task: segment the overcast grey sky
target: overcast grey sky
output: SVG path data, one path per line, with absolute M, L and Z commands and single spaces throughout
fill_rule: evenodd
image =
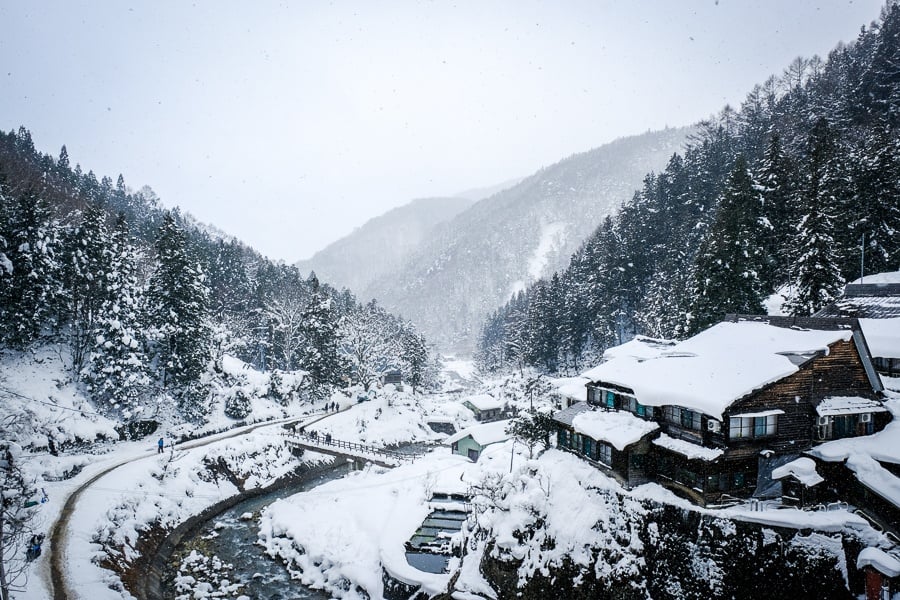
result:
M 56 155 L 64 143 L 72 160 L 102 176 L 123 174 L 129 187 L 152 186 L 166 206 L 177 206 L 253 245 L 266 255 L 291 262 L 306 257 L 380 213 L 418 197 L 444 195 L 508 180 L 624 135 L 695 122 L 730 104 L 738 105 L 751 86 L 780 71 L 796 56 L 825 55 L 837 42 L 855 39 L 861 25 L 878 18 L 881 0 L 716 0 L 433 2 L 165 2 L 0 0 L 0 126 L 6 130 L 26 125 L 39 149 Z

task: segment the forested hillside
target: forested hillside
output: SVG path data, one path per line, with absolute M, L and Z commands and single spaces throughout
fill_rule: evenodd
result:
M 564 266 L 571 254 L 591 232 L 598 221 L 615 210 L 620 202 L 631 195 L 649 170 L 662 167 L 674 151 L 681 149 L 690 130 L 685 128 L 669 129 L 619 139 L 592 150 L 571 156 L 541 170 L 514 185 L 476 203 L 449 221 L 437 226 L 400 267 L 372 281 L 368 287 L 355 290 L 363 298 L 375 297 L 388 308 L 413 320 L 429 338 L 447 349 L 471 352 L 475 345 L 481 323 L 490 312 L 535 280 Z
M 64 146 L 56 158 L 36 150 L 28 130 L 0 134 L 0 354 L 34 350 L 51 344 L 58 348 L 74 381 L 78 382 L 105 414 L 127 420 L 147 407 L 193 421 L 202 421 L 209 409 L 211 380 L 222 374 L 222 357 L 232 355 L 273 374 L 270 394 L 279 401 L 322 396 L 351 380 L 367 387 L 386 369 L 403 366 L 409 379 L 420 386 L 426 378 L 429 358 L 425 339 L 410 325 L 373 303 L 359 304 L 351 294 L 302 276 L 295 267 L 273 263 L 238 241 L 199 224 L 176 211 L 163 210 L 152 190 L 129 191 L 121 175 L 116 182 L 71 166 Z M 247 413 L 247 398 L 231 398 L 227 413 L 239 419 Z M 279 385 L 279 372 L 303 371 L 295 390 Z
M 784 296 L 780 309 L 794 315 L 810 315 L 835 298 L 845 281 L 860 276 L 861 249 L 865 249 L 865 273 L 898 269 L 900 262 L 900 4 L 889 1 L 878 22 L 862 29 L 853 43 L 836 47 L 827 58 L 795 59 L 784 72 L 755 87 L 737 110 L 727 106 L 717 117 L 704 123 L 685 151 L 674 155 L 664 170 L 646 176 L 642 189 L 612 217 L 607 217 L 572 257 L 568 267 L 524 290 L 487 320 L 480 337 L 479 360 L 485 370 L 529 364 L 551 371 L 579 369 L 585 359 L 638 333 L 661 337 L 682 337 L 706 327 L 727 313 L 764 313 L 763 301 L 779 289 Z

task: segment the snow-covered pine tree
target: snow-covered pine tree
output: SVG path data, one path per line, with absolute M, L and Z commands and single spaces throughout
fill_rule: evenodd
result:
M 895 131 L 881 130 L 869 138 L 861 156 L 855 161 L 856 171 L 854 178 L 858 190 L 852 200 L 854 220 L 851 239 L 859 243 L 865 238 L 865 273 L 876 273 L 900 269 L 900 142 Z M 856 253 L 849 252 L 845 273 L 854 277 L 857 273 Z
M 301 365 L 304 370 L 308 371 L 313 385 L 313 390 L 326 396 L 331 387 L 340 384 L 346 369 L 340 353 L 338 335 L 340 320 L 330 298 L 321 287 L 316 277 L 313 275 L 306 281 L 310 288 L 310 295 L 303 311 L 301 324 L 304 347 L 301 351 Z
M 402 334 L 400 354 L 404 380 L 410 385 L 414 394 L 425 386 L 427 380 L 429 356 L 429 352 L 426 340 L 423 336 L 414 330 L 411 325 L 407 325 Z
M 794 225 L 797 221 L 793 181 L 794 177 L 790 162 L 782 146 L 781 137 L 777 132 L 773 132 L 768 141 L 763 158 L 757 170 L 756 178 L 763 201 L 762 214 L 771 227 L 771 233 L 763 238 L 765 255 L 772 261 L 771 268 L 765 269 L 761 276 L 765 285 L 772 288 L 788 279 L 790 249 Z
M 108 250 L 110 257 L 109 270 L 105 277 L 106 293 L 95 320 L 85 377 L 97 402 L 106 410 L 117 410 L 127 419 L 140 414 L 136 409 L 144 406 L 150 397 L 148 365 L 145 349 L 146 342 L 141 321 L 143 310 L 144 291 L 140 283 L 137 270 L 140 259 L 140 255 L 130 238 L 128 226 L 124 216 L 120 215 L 110 237 Z
M 41 198 L 30 191 L 13 198 L 6 197 L 0 189 L 0 236 L 5 242 L 4 258 L 0 278 L 0 345 L 17 348 L 27 348 L 44 334 L 50 334 L 56 327 L 61 288 L 61 270 L 57 256 L 60 246 L 60 227 L 52 215 L 49 205 Z
M 800 216 L 795 235 L 792 274 L 792 297 L 784 306 L 792 315 L 803 316 L 811 315 L 833 300 L 838 295 L 842 282 L 835 243 L 835 209 L 839 206 L 837 197 L 841 186 L 835 168 L 835 158 L 836 150 L 830 126 L 825 119 L 820 119 L 815 125 L 809 137 L 806 161 L 803 167 L 805 178 L 801 183 L 797 203 Z
M 76 379 L 80 378 L 94 342 L 101 306 L 109 296 L 108 283 L 113 255 L 110 246 L 110 234 L 106 223 L 107 215 L 99 205 L 91 204 L 84 212 L 80 223 L 66 232 L 62 253 L 64 257 L 63 275 L 66 292 L 62 300 L 62 306 L 65 337 L 71 354 L 71 370 Z
M 718 205 L 715 219 L 702 245 L 696 261 L 692 311 L 691 331 L 700 331 L 720 320 L 725 313 L 740 313 L 759 314 L 763 312 L 762 301 L 766 292 L 759 276 L 768 261 L 764 251 L 763 240 L 770 232 L 768 222 L 762 218 L 762 203 L 759 191 L 753 181 L 745 159 L 739 155 Z
M 190 254 L 184 232 L 171 212 L 166 212 L 156 242 L 156 268 L 150 280 L 148 295 L 147 312 L 152 330 L 154 361 L 160 383 L 173 392 L 178 401 L 180 411 L 185 418 L 195 421 L 207 416 L 206 393 L 200 377 L 206 371 L 211 359 L 211 331 L 208 312 L 208 292 L 200 267 Z

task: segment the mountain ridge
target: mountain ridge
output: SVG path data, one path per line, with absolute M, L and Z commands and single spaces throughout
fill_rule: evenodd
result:
M 449 220 L 437 224 L 428 239 L 409 255 L 398 270 L 357 290 L 361 297 L 375 298 L 386 307 L 412 320 L 445 349 L 461 352 L 471 352 L 481 323 L 487 314 L 508 300 L 516 290 L 564 266 L 577 246 L 593 232 L 604 218 L 632 196 L 648 173 L 662 169 L 671 156 L 681 148 L 693 129 L 673 128 L 622 138 L 590 150 L 574 154 L 540 170 L 511 187 L 475 203 Z

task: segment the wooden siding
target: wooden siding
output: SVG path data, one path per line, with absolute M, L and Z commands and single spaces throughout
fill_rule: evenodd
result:
M 589 460 L 593 464 L 612 476 L 624 486 L 631 487 L 652 481 L 655 474 L 652 469 L 654 463 L 651 458 L 652 448 L 648 439 L 641 440 L 620 451 L 607 442 L 599 441 L 591 439 L 591 452 L 587 455 L 582 440 L 589 437 L 582 434 L 577 434 L 572 428 L 557 421 L 557 443 L 559 448 L 567 450 Z M 611 464 L 607 464 L 599 459 L 598 444 L 603 444 L 611 448 Z
M 815 408 L 824 398 L 832 396 L 857 396 L 874 399 L 878 396 L 870 384 L 855 344 L 851 340 L 834 342 L 827 355 L 816 357 L 801 366 L 797 372 L 755 391 L 732 404 L 726 412 L 723 426 L 726 448 L 725 461 L 743 460 L 756 455 L 764 448 L 778 453 L 799 452 L 810 448 L 815 441 L 816 414 Z M 728 439 L 729 417 L 735 414 L 749 413 L 774 409 L 785 411 L 778 418 L 776 435 L 768 437 L 741 439 Z

